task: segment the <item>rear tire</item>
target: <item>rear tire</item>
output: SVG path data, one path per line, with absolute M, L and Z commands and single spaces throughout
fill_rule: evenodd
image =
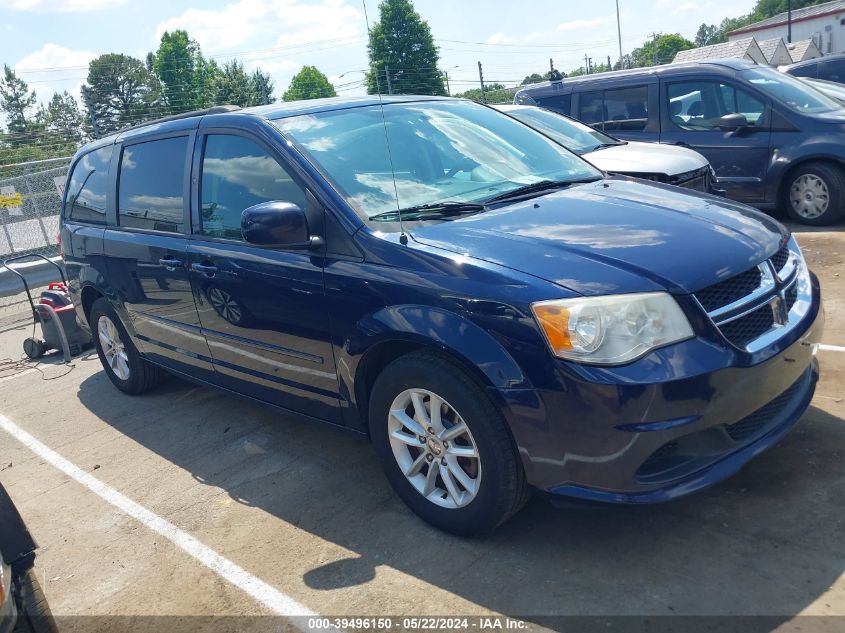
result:
M 16 584 L 17 604 L 19 612 L 19 618 L 15 631 L 31 633 L 59 633 L 45 596 L 37 579 L 34 568 L 30 568 L 20 576 Z
M 113 307 L 105 298 L 98 298 L 91 307 L 89 321 L 92 325 L 94 344 L 106 374 L 114 385 L 123 392 L 132 395 L 139 395 L 156 387 L 163 378 L 162 370 L 145 360 L 137 350 Z
M 802 224 L 814 226 L 826 226 L 837 222 L 845 218 L 845 173 L 840 167 L 822 162 L 815 162 L 802 165 L 788 176 L 782 202 L 790 218 Z
M 521 460 L 504 418 L 483 389 L 464 370 L 441 356 L 428 352 L 415 352 L 395 360 L 382 371 L 372 389 L 369 413 L 371 438 L 389 481 L 402 500 L 421 518 L 439 529 L 462 536 L 474 536 L 491 531 L 517 512 L 528 499 L 528 489 Z

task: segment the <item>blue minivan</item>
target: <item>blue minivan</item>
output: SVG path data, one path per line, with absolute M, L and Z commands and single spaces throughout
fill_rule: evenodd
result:
M 684 63 L 576 77 L 524 87 L 515 94 L 514 103 L 536 105 L 569 115 L 620 138 L 635 141 L 651 141 L 690 147 L 706 157 L 716 172 L 718 184 L 730 198 L 764 209 L 783 208 L 793 220 L 810 225 L 829 225 L 845 218 L 845 111 L 842 104 L 792 76 L 744 60 L 730 59 Z
M 76 153 L 65 189 L 61 234 L 69 285 L 81 322 L 89 324 L 104 371 L 117 389 L 132 395 L 154 388 L 165 371 L 368 436 L 396 493 L 426 521 L 456 534 L 477 534 L 494 528 L 522 507 L 530 490 L 613 503 L 655 503 L 686 495 L 727 477 L 791 430 L 810 402 L 819 373 L 815 356 L 822 320 L 820 289 L 791 234 L 779 222 L 742 204 L 669 185 L 609 177 L 545 136 L 492 108 L 460 99 L 394 96 L 314 100 L 235 110 L 219 108 L 152 123 L 92 142 Z

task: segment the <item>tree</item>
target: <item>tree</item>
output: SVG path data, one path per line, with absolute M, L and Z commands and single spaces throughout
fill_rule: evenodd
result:
M 507 88 L 504 84 L 495 83 L 485 84 L 484 99 L 487 103 L 512 103 L 516 88 Z M 469 99 L 476 101 L 482 102 L 481 87 L 467 90 L 462 93 L 453 96 Z
M 30 91 L 26 82 L 18 77 L 8 65 L 4 65 L 4 73 L 0 83 L 0 110 L 5 114 L 10 144 L 23 144 L 26 140 L 26 135 L 31 134 L 34 122 L 31 117 L 31 113 L 36 101 L 36 92 Z
M 438 70 L 439 54 L 428 24 L 416 12 L 410 0 L 383 0 L 379 6 L 379 20 L 370 31 L 368 47 L 370 69 L 367 75 L 367 89 L 369 94 L 387 91 L 398 94 L 446 95 L 443 74 Z
M 200 55 L 197 60 L 196 64 L 193 84 L 195 92 L 194 96 L 196 107 L 201 109 L 210 107 L 218 103 L 219 88 L 222 81 L 223 72 L 215 60 L 206 60 Z
M 162 35 L 160 44 L 156 53 L 152 54 L 152 69 L 162 83 L 168 111 L 175 114 L 200 108 L 201 95 L 200 86 L 204 79 L 198 77 L 196 71 L 202 57 L 199 45 L 189 37 L 185 30 L 176 30 L 171 33 L 166 32 Z
M 337 96 L 334 87 L 329 81 L 327 77 L 314 66 L 304 66 L 292 79 L 289 88 L 283 95 L 282 100 L 289 101 L 320 98 Z
M 217 104 L 231 104 L 244 107 L 261 104 L 260 96 L 256 94 L 254 85 L 250 77 L 245 71 L 242 63 L 236 60 L 230 60 L 224 64 L 218 81 Z
M 161 85 L 157 78 L 149 71 L 141 60 L 122 54 L 105 54 L 91 61 L 87 78 L 91 107 L 103 135 L 132 124 L 158 116 L 162 113 Z
M 275 86 L 273 81 L 269 74 L 264 72 L 258 67 L 253 73 L 251 80 L 255 92 L 260 98 L 259 103 L 264 104 L 274 103 L 276 99 L 273 95 Z
M 698 47 L 708 46 L 714 44 L 724 41 L 725 34 L 715 25 L 709 25 L 702 23 L 699 27 L 695 37 L 694 43 Z
M 538 73 L 533 73 L 530 75 L 526 76 L 523 80 L 520 85 L 526 85 L 538 83 L 542 82 L 547 80 L 547 77 Z
M 54 93 L 47 107 L 40 110 L 38 117 L 50 139 L 50 146 L 49 151 L 58 155 L 73 153 L 84 142 L 84 118 L 78 107 L 76 100 L 65 90 L 62 94 Z
M 680 51 L 695 48 L 695 44 L 678 34 L 660 34 L 655 39 L 649 40 L 640 47 L 634 50 L 631 54 L 634 67 L 642 67 L 669 63 L 673 61 L 676 54 Z

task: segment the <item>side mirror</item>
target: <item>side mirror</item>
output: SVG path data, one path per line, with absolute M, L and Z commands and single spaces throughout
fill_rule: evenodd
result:
M 740 113 L 730 113 L 719 118 L 718 122 L 718 126 L 722 131 L 732 132 L 740 130 L 749 126 L 746 116 Z
M 323 238 L 316 236 L 310 236 L 305 212 L 297 205 L 289 202 L 279 201 L 272 201 L 252 206 L 244 210 L 241 215 L 241 229 L 243 237 L 248 243 L 263 246 L 293 249 L 310 250 L 318 248 L 324 244 Z

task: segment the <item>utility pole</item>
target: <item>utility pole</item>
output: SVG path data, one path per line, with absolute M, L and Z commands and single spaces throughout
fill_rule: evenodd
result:
M 792 43 L 792 4 L 791 0 L 788 0 L 787 5 L 788 21 L 787 19 L 788 28 L 787 39 L 787 43 Z
M 618 37 L 619 56 L 620 62 L 620 69 L 624 69 L 624 60 L 622 48 L 621 24 L 621 20 L 619 6 L 619 0 L 616 0 L 617 25 Z
M 611 56 L 609 54 L 607 57 L 607 63 L 608 71 L 612 70 L 611 60 Z
M 550 67 L 550 77 L 554 75 L 554 66 L 553 59 L 551 58 L 549 59 Z
M 584 57 L 585 61 L 585 65 L 584 66 L 585 70 L 585 74 L 590 74 L 589 59 L 588 54 L 585 53 Z
M 388 94 L 392 95 L 392 87 L 390 75 L 389 70 L 389 66 L 385 64 L 385 70 L 384 70 L 387 83 Z
M 446 80 L 447 88 L 447 92 L 448 96 L 451 96 L 451 92 L 450 87 L 448 72 L 444 70 L 443 72 L 445 80 Z
M 95 138 L 101 138 L 101 132 L 96 118 L 94 109 L 90 97 L 90 90 L 88 86 L 83 85 L 81 89 L 82 97 L 83 102 L 87 110 L 93 133 Z
M 485 87 L 484 82 L 482 67 L 482 63 L 478 60 L 479 81 L 480 79 L 481 97 L 482 103 L 486 103 Z

